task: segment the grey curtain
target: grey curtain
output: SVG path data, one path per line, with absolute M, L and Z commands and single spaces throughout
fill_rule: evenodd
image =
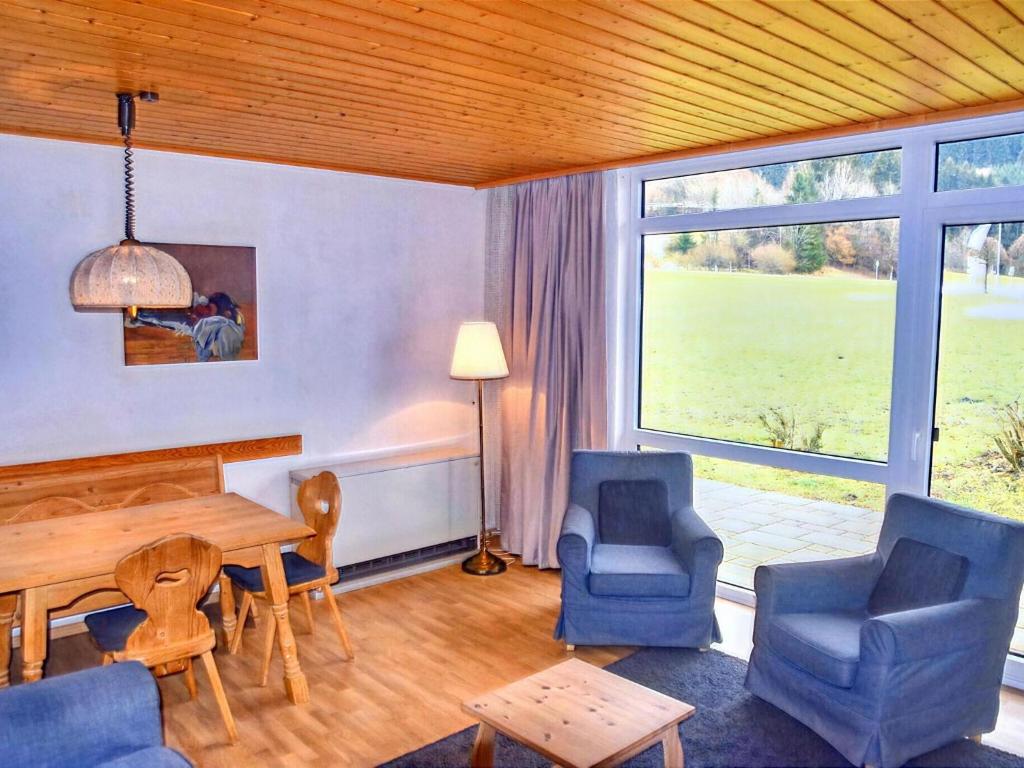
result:
M 498 392 L 499 402 L 490 406 L 491 424 L 500 423 L 500 466 L 491 469 L 491 481 L 500 486 L 499 510 L 504 548 L 521 555 L 525 564 L 557 568 L 555 547 L 567 501 L 569 460 L 574 448 L 603 448 L 607 441 L 607 426 L 603 175 L 592 173 L 526 183 L 492 191 L 489 208 L 486 310 L 500 327 L 511 373 Z

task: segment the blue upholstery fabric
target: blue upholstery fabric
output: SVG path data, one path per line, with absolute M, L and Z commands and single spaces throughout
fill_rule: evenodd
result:
M 689 593 L 689 577 L 674 552 L 668 547 L 613 544 L 596 544 L 593 551 L 589 590 L 596 595 L 627 597 L 634 596 L 661 597 L 686 597 Z
M 868 616 L 862 612 L 845 613 L 799 613 L 778 615 L 769 627 L 770 645 L 789 662 L 820 679 L 844 688 L 850 688 L 855 680 L 860 654 L 860 639 L 861 627 Z
M 747 688 L 816 731 L 855 765 L 895 766 L 956 739 L 993 730 L 998 712 L 1002 672 L 1014 627 L 1024 575 L 1024 524 L 927 498 L 895 493 L 888 501 L 876 552 L 867 556 L 822 562 L 761 566 L 755 573 L 756 608 L 753 649 L 747 676 Z M 968 561 L 959 596 L 952 601 L 872 616 L 868 610 L 872 595 L 900 540 L 911 539 Z M 852 624 L 860 616 L 856 666 L 851 664 L 854 648 Z M 820 616 L 819 625 L 806 616 Z
M 692 509 L 692 463 L 688 454 L 667 452 L 653 453 L 574 451 L 570 473 L 570 497 L 557 547 L 562 573 L 562 605 L 555 636 L 576 645 L 625 645 L 705 647 L 721 639 L 714 611 L 717 568 L 723 557 L 722 543 Z M 668 540 L 654 552 L 641 545 L 614 545 L 602 540 L 599 522 L 602 486 L 609 481 L 657 481 L 665 487 L 669 512 Z M 637 524 L 647 529 L 646 518 Z M 642 568 L 643 573 L 627 573 Z
M 189 766 L 190 762 L 163 746 L 159 693 L 153 677 L 145 667 L 134 661 L 59 676 L 0 690 L 0 763 L 6 768 L 89 768 L 120 759 L 118 766 Z M 139 759 L 131 763 L 132 755 L 139 755 Z
M 908 538 L 900 538 L 896 542 L 870 597 L 868 608 L 872 615 L 908 610 L 951 601 L 958 598 L 967 575 L 968 561 L 960 555 Z
M 282 558 L 286 579 L 289 586 L 301 584 L 321 578 L 325 575 L 325 570 L 320 566 L 302 557 L 294 552 L 287 552 L 282 554 Z M 264 591 L 260 567 L 245 568 L 238 566 L 230 565 L 223 568 L 224 573 L 229 577 L 236 586 L 250 592 L 259 593 Z
M 191 764 L 179 753 L 171 748 L 162 747 L 152 747 L 126 754 L 105 762 L 98 764 L 97 768 L 191 768 Z
M 601 483 L 599 489 L 598 528 L 601 541 L 606 544 L 655 546 L 668 547 L 671 540 L 671 527 L 667 486 L 663 480 L 609 480 Z
M 97 646 L 103 651 L 110 652 L 123 650 L 127 639 L 134 629 L 146 619 L 146 613 L 130 605 L 87 615 L 84 621 Z

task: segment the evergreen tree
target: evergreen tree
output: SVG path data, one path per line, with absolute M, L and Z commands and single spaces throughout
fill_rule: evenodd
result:
M 677 235 L 668 243 L 667 250 L 680 254 L 684 254 L 695 248 L 696 242 L 692 234 L 688 232 L 684 232 Z
M 795 238 L 796 265 L 795 270 L 802 273 L 811 273 L 819 271 L 827 261 L 827 252 L 824 234 L 824 228 L 820 225 L 804 225 L 796 227 Z
M 804 169 L 795 174 L 791 188 L 786 198 L 786 202 L 790 204 L 797 204 L 815 202 L 821 199 L 816 183 L 812 174 Z

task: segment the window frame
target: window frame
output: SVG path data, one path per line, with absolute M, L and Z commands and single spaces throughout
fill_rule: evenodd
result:
M 608 401 L 609 445 L 620 450 L 635 450 L 638 445 L 748 463 L 884 484 L 887 497 L 896 491 L 929 495 L 939 353 L 943 232 L 944 226 L 1022 219 L 1024 185 L 937 191 L 938 144 L 1024 132 L 1024 110 L 1019 112 L 746 150 L 728 151 L 608 172 L 609 204 L 606 210 L 608 333 Z M 649 234 L 891 217 L 900 219 L 900 235 L 888 450 L 886 462 L 828 456 L 639 428 L 642 255 L 642 236 Z M 901 192 L 890 196 L 655 217 L 643 217 L 643 182 L 647 180 L 895 148 L 902 149 Z M 1024 655 L 1011 650 L 1004 671 L 1005 683 L 1024 689 Z M 725 597 L 753 605 L 752 592 L 719 581 L 718 592 Z
M 639 444 L 724 459 L 883 484 L 889 494 L 898 491 L 928 493 L 938 344 L 942 226 L 966 219 L 997 220 L 998 211 L 1024 203 L 1024 185 L 936 191 L 938 144 L 1024 132 L 1024 112 L 706 155 L 611 172 L 615 203 L 608 229 L 612 253 L 609 259 L 610 305 L 609 408 L 612 446 L 626 450 Z M 870 219 L 898 218 L 900 222 L 899 255 L 888 449 L 885 462 L 809 453 L 641 428 L 639 424 L 642 290 L 642 252 L 644 235 Z M 877 197 L 644 217 L 643 185 L 645 181 L 889 149 L 901 149 L 901 190 L 896 194 Z

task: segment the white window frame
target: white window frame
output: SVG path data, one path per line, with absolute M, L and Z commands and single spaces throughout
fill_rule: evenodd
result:
M 971 119 L 720 154 L 642 166 L 608 173 L 613 192 L 607 232 L 609 243 L 609 389 L 610 443 L 621 451 L 641 445 L 688 452 L 692 454 L 884 484 L 887 495 L 899 491 L 927 494 L 929 490 L 939 325 L 942 230 L 945 225 L 1024 219 L 1024 186 L 1016 186 L 935 192 L 938 143 L 1024 132 L 1024 111 L 1005 115 Z M 642 236 L 652 234 L 897 217 L 900 221 L 899 256 L 888 455 L 885 461 L 872 461 L 772 448 L 705 437 L 679 435 L 639 427 L 639 388 Z M 771 206 L 642 218 L 642 184 L 648 180 L 897 148 L 902 149 L 901 192 L 896 195 L 795 205 Z M 1017 682 L 1024 683 L 1024 663 L 1011 661 Z

